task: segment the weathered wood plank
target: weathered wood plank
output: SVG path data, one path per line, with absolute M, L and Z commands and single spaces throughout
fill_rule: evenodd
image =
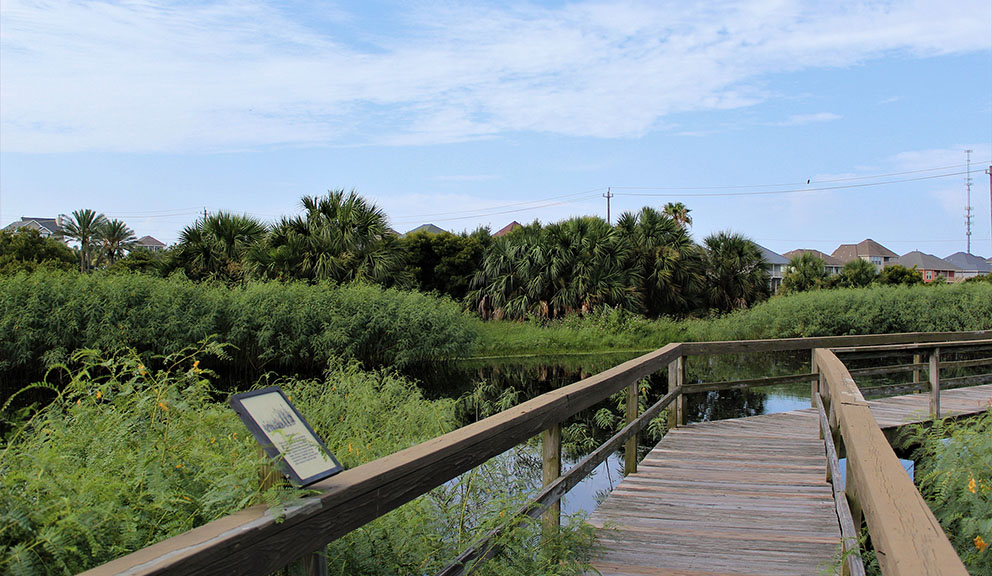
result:
M 882 573 L 889 575 L 936 574 L 965 576 L 967 572 L 934 516 L 901 465 L 853 380 L 840 360 L 829 350 L 818 350 L 818 364 L 827 381 L 832 402 L 838 407 L 838 422 L 846 447 L 848 468 L 847 481 L 867 522 Z

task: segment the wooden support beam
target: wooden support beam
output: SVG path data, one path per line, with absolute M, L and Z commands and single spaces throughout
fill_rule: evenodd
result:
M 546 487 L 557 481 L 561 474 L 561 433 L 560 424 L 556 424 L 542 433 L 543 486 Z M 555 500 L 542 515 L 542 521 L 545 537 L 551 537 L 557 534 L 560 523 L 560 500 Z
M 913 355 L 913 363 L 914 367 L 913 374 L 913 382 L 914 386 L 920 385 L 922 381 L 922 372 L 919 367 L 922 362 L 922 354 L 917 353 Z M 918 393 L 918 391 L 914 390 L 914 393 Z
M 685 380 L 685 356 L 680 356 L 668 365 L 668 392 L 679 389 L 683 387 Z M 669 411 L 669 428 L 676 428 L 681 425 L 685 425 L 685 398 L 684 393 L 680 393 L 676 398 Z
M 811 390 L 811 407 L 816 407 L 818 398 L 820 393 L 819 386 L 819 378 L 816 357 L 816 349 L 810 349 L 811 363 L 811 373 L 817 376 L 810 380 Z
M 930 412 L 933 417 L 938 418 L 940 417 L 940 349 L 936 348 L 930 353 L 929 368 L 930 392 Z
M 638 412 L 639 384 L 636 380 L 627 387 L 627 399 L 625 415 L 625 422 L 628 426 L 638 418 Z M 637 449 L 638 439 L 635 433 L 625 444 L 624 474 L 629 475 L 637 472 Z

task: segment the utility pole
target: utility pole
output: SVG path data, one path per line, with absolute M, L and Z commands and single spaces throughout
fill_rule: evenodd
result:
M 970 155 L 972 151 L 969 149 L 964 151 L 966 152 L 966 162 L 967 170 L 966 183 L 967 197 L 965 209 L 966 235 L 967 253 L 971 254 L 972 219 L 971 190 L 972 179 L 970 175 Z
M 611 223 L 610 204 L 610 200 L 613 196 L 611 193 L 611 189 L 609 186 L 607 193 L 602 196 L 607 199 L 607 222 L 612 225 Z

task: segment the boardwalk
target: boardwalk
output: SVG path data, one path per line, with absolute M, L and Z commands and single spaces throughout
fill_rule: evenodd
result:
M 640 465 L 638 473 L 627 477 L 589 519 L 597 529 L 598 546 L 593 566 L 604 575 L 657 575 L 672 576 L 788 574 L 817 575 L 830 565 L 841 539 L 830 486 L 825 480 L 826 461 L 814 410 L 801 411 L 689 425 L 669 432 Z M 872 411 L 883 428 L 896 426 L 927 415 L 929 396 L 920 394 L 871 402 Z M 992 398 L 992 385 L 942 392 L 942 414 L 981 412 Z

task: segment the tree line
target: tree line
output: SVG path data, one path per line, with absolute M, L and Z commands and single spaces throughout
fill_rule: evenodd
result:
M 205 216 L 183 229 L 176 244 L 158 255 L 132 249 L 135 233 L 123 223 L 88 209 L 75 211 L 64 227 L 65 237 L 79 242 L 74 254 L 63 243 L 7 234 L 0 237 L 0 270 L 8 272 L 47 260 L 62 268 L 73 257 L 84 272 L 100 267 L 235 284 L 253 280 L 295 280 L 344 283 L 356 282 L 449 295 L 485 319 L 559 318 L 607 306 L 651 317 L 700 315 L 746 308 L 769 297 L 769 277 L 761 249 L 746 236 L 727 231 L 711 234 L 698 243 L 690 236 L 691 211 L 681 203 L 669 203 L 659 210 L 651 207 L 622 213 L 614 225 L 593 216 L 575 217 L 545 225 L 536 221 L 495 238 L 486 227 L 459 234 L 422 232 L 401 236 L 393 231 L 383 210 L 357 193 L 340 190 L 301 198 L 302 213 L 270 224 L 249 215 L 222 211 Z M 846 264 L 840 274 L 828 276 L 822 260 L 808 253 L 792 259 L 781 288 L 787 293 L 834 287 L 862 287 L 872 283 L 903 284 L 922 283 L 921 273 L 898 266 L 886 267 L 879 275 L 872 264 L 858 259 Z

